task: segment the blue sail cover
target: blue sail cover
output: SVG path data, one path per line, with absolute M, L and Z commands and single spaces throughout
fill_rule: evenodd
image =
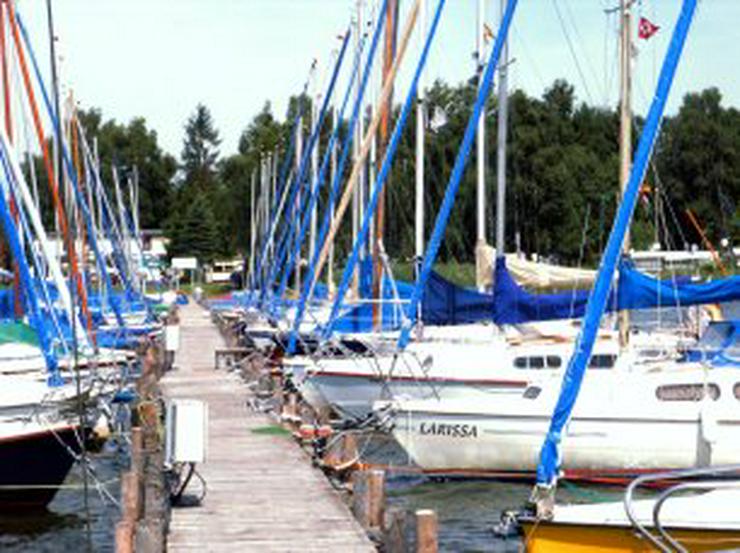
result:
M 494 312 L 494 295 L 478 292 L 477 290 L 460 287 L 442 277 L 436 272 L 432 271 L 425 287 L 422 299 L 422 319 L 425 324 L 434 325 L 451 325 L 468 324 L 483 321 L 490 321 Z
M 494 322 L 499 325 L 508 324 L 518 324 L 527 322 L 575 318 L 581 317 L 584 313 L 590 290 L 575 290 L 552 294 L 532 294 L 516 283 L 506 268 L 505 257 L 496 258 L 492 312 Z M 610 293 L 608 305 L 613 307 L 613 294 Z
M 505 258 L 497 258 L 493 294 L 481 293 L 476 290 L 459 286 L 432 271 L 423 292 L 421 306 L 423 323 L 430 325 L 459 325 L 491 320 L 498 325 L 514 324 L 583 317 L 590 289 L 547 294 L 531 293 L 516 282 L 507 268 Z M 734 276 L 706 283 L 692 283 L 689 277 L 659 280 L 640 272 L 629 262 L 623 261 L 620 265 L 618 293 L 617 298 L 611 290 L 605 311 L 665 307 L 677 307 L 740 300 L 740 277 Z M 339 317 L 335 329 L 340 332 L 366 332 L 372 330 L 372 305 L 364 304 L 352 308 Z M 363 298 L 371 298 L 372 276 L 372 262 L 368 259 L 360 264 L 360 291 Z M 397 329 L 400 322 L 396 306 L 386 303 L 383 308 L 384 330 Z M 396 281 L 400 298 L 405 301 L 411 297 L 413 284 Z M 390 284 L 384 278 L 383 297 L 386 302 L 392 299 Z
M 639 272 L 629 262 L 621 262 L 619 272 L 619 280 L 618 303 L 620 309 L 635 309 L 650 308 L 659 306 L 663 307 L 684 306 L 727 302 L 740 299 L 740 276 L 732 276 L 705 283 L 692 283 L 686 278 L 675 280 L 659 280 Z
M 361 333 L 373 331 L 373 303 L 365 303 L 353 306 L 338 317 L 332 326 L 333 331 L 341 333 Z M 389 279 L 384 277 L 382 283 L 382 331 L 397 330 L 401 325 L 404 305 L 397 302 Z M 372 298 L 372 262 L 360 264 L 360 283 L 361 298 Z M 396 280 L 395 285 L 400 301 L 408 300 L 413 290 L 413 285 L 408 283 Z

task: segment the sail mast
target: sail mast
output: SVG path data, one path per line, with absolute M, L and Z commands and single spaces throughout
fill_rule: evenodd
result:
M 361 107 L 357 125 L 354 130 L 355 134 L 353 141 L 353 164 L 357 164 L 360 157 L 360 145 L 364 131 L 364 126 L 365 110 Z M 360 216 L 360 197 L 358 187 L 355 187 L 352 193 L 352 242 L 354 243 L 357 238 Z M 362 32 L 362 5 L 364 0 L 357 0 L 356 7 L 356 16 L 355 27 L 356 35 L 355 42 L 356 50 L 359 51 Z M 356 97 L 357 101 L 361 101 L 360 98 L 361 93 L 359 84 L 362 80 L 363 71 L 362 62 L 357 66 L 357 75 L 356 80 L 357 84 Z M 359 298 L 359 269 L 353 276 L 352 291 L 353 297 Z
M 380 300 L 382 295 L 382 286 L 383 266 L 381 260 L 381 245 L 383 240 L 385 224 L 385 189 L 383 189 L 379 196 L 375 220 L 375 235 L 372 240 L 373 264 L 373 299 Z M 389 76 L 395 54 L 395 47 L 397 31 L 398 0 L 390 0 L 386 5 L 386 13 L 378 16 L 386 18 L 385 29 L 385 45 L 382 72 L 382 81 L 384 86 Z M 381 108 L 381 118 L 379 134 L 378 160 L 384 158 L 388 144 L 393 93 L 392 88 L 390 94 Z M 373 326 L 374 331 L 380 331 L 382 327 L 382 306 L 378 300 L 372 304 Z M 420 37 L 424 41 L 424 33 L 420 31 Z
M 631 36 L 631 8 L 632 0 L 620 0 L 621 39 L 620 56 L 620 137 L 619 141 L 620 161 L 620 198 L 622 197 L 629 178 L 631 167 L 631 121 L 632 117 L 631 108 L 631 53 L 632 49 Z M 626 348 L 628 342 L 629 320 L 629 312 L 623 309 L 619 314 L 618 326 L 619 330 L 619 342 L 622 349 Z M 625 256 L 630 250 L 630 234 L 627 230 L 622 247 L 622 252 Z
M 417 265 L 422 257 L 424 252 L 424 183 L 425 175 L 424 171 L 425 135 L 425 111 L 424 80 L 423 71 L 420 77 L 417 92 L 416 121 L 415 184 L 415 256 Z M 426 29 L 426 0 L 422 0 L 420 4 L 419 16 L 420 34 L 419 32 L 420 50 L 424 49 L 424 33 Z
M 476 249 L 477 265 L 480 266 L 483 249 L 486 243 L 486 236 L 485 213 L 486 209 L 485 192 L 485 172 L 486 168 L 485 157 L 485 109 L 484 114 L 479 118 L 477 126 L 477 185 L 476 189 L 477 209 L 477 234 Z M 483 78 L 483 70 L 485 63 L 485 0 L 478 0 L 477 9 L 476 44 L 476 72 L 478 76 L 478 86 L 481 86 Z M 477 287 L 482 290 L 484 281 L 482 271 L 477 270 Z
M 508 50 L 508 39 L 503 46 L 501 63 L 499 67 L 498 112 L 497 141 L 497 191 L 496 214 L 496 257 L 503 257 L 505 253 L 505 214 L 506 186 L 506 160 L 508 113 L 508 82 L 507 78 Z M 500 18 L 505 14 L 506 0 L 500 0 Z

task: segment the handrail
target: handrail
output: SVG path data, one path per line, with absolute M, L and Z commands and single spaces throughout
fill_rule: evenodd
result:
M 740 473 L 740 464 L 733 464 L 733 465 L 699 468 L 695 468 L 657 473 L 644 475 L 637 478 L 630 483 L 626 489 L 623 502 L 627 518 L 636 531 L 646 538 L 656 547 L 660 550 L 669 553 L 673 551 L 669 548 L 651 533 L 637 518 L 633 508 L 633 495 L 635 490 L 639 487 L 647 483 L 696 477 L 702 477 L 732 473 Z
M 689 482 L 677 485 L 663 492 L 657 499 L 653 509 L 653 521 L 656 529 L 664 540 L 670 544 L 675 550 L 681 553 L 688 553 L 688 550 L 685 548 L 665 530 L 660 521 L 660 512 L 664 504 L 670 497 L 679 492 L 689 490 L 713 490 L 729 488 L 740 488 L 740 480 L 718 482 L 716 481 L 707 481 Z

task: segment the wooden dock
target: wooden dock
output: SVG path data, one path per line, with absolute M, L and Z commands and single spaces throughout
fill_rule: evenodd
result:
M 207 495 L 201 506 L 173 508 L 167 549 L 176 551 L 343 552 L 363 552 L 376 551 L 371 542 L 340 497 L 320 471 L 312 467 L 308 456 L 289 436 L 254 433 L 255 429 L 275 423 L 265 415 L 247 409 L 248 390 L 237 374 L 214 370 L 214 351 L 224 343 L 207 310 L 192 304 L 180 308 L 181 342 L 175 361 L 175 369 L 165 375 L 160 384 L 166 398 L 190 398 L 207 401 L 209 410 L 209 437 L 206 463 L 197 469 L 207 482 Z

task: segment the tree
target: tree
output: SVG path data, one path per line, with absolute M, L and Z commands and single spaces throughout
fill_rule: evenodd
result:
M 666 121 L 659 146 L 658 165 L 664 191 L 675 200 L 680 224 L 683 228 L 683 235 L 692 243 L 701 244 L 701 237 L 685 217 L 685 209 L 691 209 L 705 229 L 711 240 L 717 244 L 721 238 L 737 239 L 740 232 L 740 211 L 737 201 L 740 195 L 740 112 L 736 109 L 722 107 L 722 97 L 718 89 L 710 88 L 700 92 L 686 95 L 677 115 Z M 676 242 L 680 243 L 680 238 L 675 237 Z
M 261 153 L 267 152 L 271 152 L 276 149 L 282 140 L 283 127 L 272 115 L 270 103 L 266 102 L 262 110 L 243 131 L 240 137 L 238 148 L 240 154 L 245 155 L 257 156 Z
M 142 228 L 162 228 L 172 208 L 174 185 L 173 181 L 177 168 L 176 160 L 170 155 L 163 152 L 158 143 L 157 133 L 148 128 L 145 118 L 140 117 L 134 118 L 124 125 L 114 120 L 104 120 L 101 109 L 91 108 L 86 110 L 80 110 L 77 114 L 90 148 L 96 143 L 100 162 L 100 177 L 110 200 L 114 201 L 112 178 L 112 168 L 116 167 L 123 183 L 137 170 L 139 181 L 139 219 Z M 48 227 L 53 226 L 54 212 L 44 164 L 40 155 L 36 155 L 31 158 L 33 162 L 33 173 L 27 160 L 22 164 L 28 180 L 36 179 L 39 192 L 39 202 L 43 220 Z M 81 147 L 76 154 L 82 159 Z
M 185 187 L 194 187 L 200 191 L 206 191 L 214 182 L 216 175 L 216 165 L 219 155 L 218 147 L 221 141 L 218 132 L 215 128 L 210 112 L 204 104 L 198 104 L 193 114 L 188 120 L 185 126 L 185 138 L 181 156 Z
M 183 256 L 194 256 L 203 264 L 212 262 L 219 252 L 219 231 L 209 204 L 203 193 L 196 193 L 182 218 L 174 218 L 168 232 L 171 241 L 168 250 L 170 257 Z
M 156 132 L 147 128 L 145 119 L 140 117 L 134 118 L 125 125 L 120 124 L 113 120 L 103 121 L 101 113 L 93 109 L 79 113 L 80 119 L 90 138 L 96 137 L 101 161 L 101 176 L 108 190 L 112 194 L 112 169 L 115 165 L 123 184 L 134 170 L 138 173 L 139 191 L 140 224 L 144 228 L 161 228 L 168 216 L 172 206 L 173 194 L 173 181 L 177 166 L 175 159 L 162 151 L 158 144 Z

